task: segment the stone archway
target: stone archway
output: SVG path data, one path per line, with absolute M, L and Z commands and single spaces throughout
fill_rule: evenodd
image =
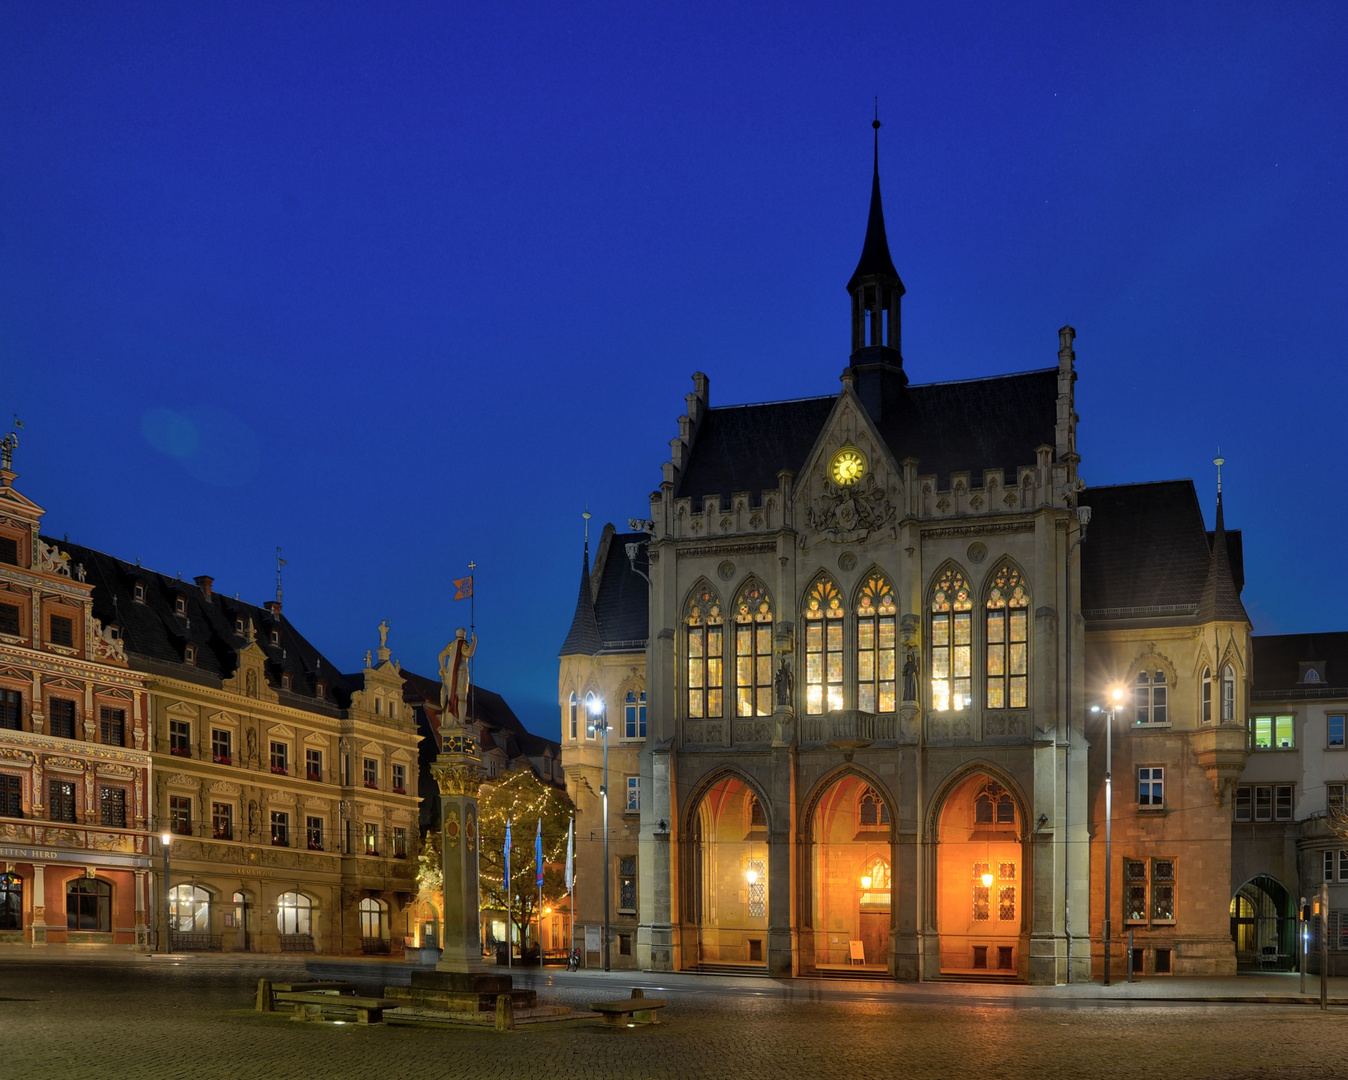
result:
M 801 970 L 850 970 L 889 971 L 891 953 L 893 878 L 893 829 L 888 795 L 875 783 L 849 769 L 827 780 L 810 804 L 802 853 Z
M 738 774 L 723 774 L 707 784 L 689 814 L 687 834 L 690 838 L 686 861 L 683 943 L 684 967 L 767 965 L 769 857 L 767 809 L 759 793 Z
M 934 880 L 932 918 L 939 940 L 939 970 L 944 974 L 972 974 L 1010 978 L 1027 970 L 1028 861 L 1024 803 L 1005 777 L 975 767 L 949 784 L 937 807 L 933 830 Z
M 1278 880 L 1268 875 L 1259 875 L 1244 884 L 1233 896 L 1230 907 L 1231 933 L 1235 945 L 1238 971 L 1268 970 L 1289 972 L 1297 968 L 1296 916 L 1295 905 L 1290 893 Z

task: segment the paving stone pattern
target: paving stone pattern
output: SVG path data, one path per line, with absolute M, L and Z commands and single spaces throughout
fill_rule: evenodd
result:
M 608 1028 L 596 1020 L 542 1025 L 509 1033 L 463 1028 L 440 1029 L 292 1023 L 285 1014 L 259 1015 L 251 1010 L 259 967 L 197 967 L 145 962 L 0 962 L 0 1049 L 5 1075 L 34 1078 L 86 1076 L 249 1080 L 253 1078 L 478 1078 L 537 1077 L 669 1078 L 892 1077 L 917 1078 L 1077 1077 L 1298 1078 L 1348 1075 L 1348 1012 L 1297 1005 L 1129 1004 L 1015 998 L 968 1003 L 957 998 L 916 1003 L 866 994 L 791 1001 L 750 992 L 719 992 L 712 980 L 697 989 L 661 992 L 670 1002 L 658 1027 Z M 580 1004 L 595 996 L 593 985 L 545 990 L 540 997 Z

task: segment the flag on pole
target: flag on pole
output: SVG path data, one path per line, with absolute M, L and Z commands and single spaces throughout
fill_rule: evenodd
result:
M 473 597 L 473 578 L 470 576 L 462 579 L 452 579 L 457 591 L 453 599 L 460 600 Z
M 536 870 L 536 885 L 541 889 L 544 881 L 543 854 L 541 832 L 541 817 L 537 826 L 535 846 Z
M 573 851 L 574 817 L 569 820 L 568 830 L 565 875 L 565 885 L 568 892 L 572 890 L 574 882 Z
M 505 879 L 508 887 L 511 877 L 510 863 L 511 841 L 511 823 L 508 818 L 505 836 L 504 850 L 505 872 Z

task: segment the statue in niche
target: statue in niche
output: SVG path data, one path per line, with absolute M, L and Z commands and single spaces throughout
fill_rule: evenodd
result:
M 905 650 L 905 660 L 903 670 L 903 694 L 902 701 L 907 702 L 917 702 L 917 680 L 918 672 L 914 647 L 908 646 Z
M 791 708 L 793 703 L 793 676 L 787 659 L 783 656 L 774 678 L 775 702 L 777 708 Z
M 256 671 L 249 669 L 246 674 L 245 679 L 246 695 L 250 697 L 256 698 L 258 692 Z
M 455 639 L 446 646 L 439 658 L 442 684 L 441 693 L 441 706 L 443 714 L 461 724 L 467 721 L 468 698 L 470 689 L 469 661 L 475 652 L 477 641 L 475 633 L 470 643 L 465 629 L 461 627 L 456 630 Z
M 259 810 L 257 800 L 250 800 L 248 806 L 248 818 L 249 836 L 257 835 Z
M 248 760 L 251 761 L 257 756 L 257 737 L 255 729 L 249 728 L 246 733 Z

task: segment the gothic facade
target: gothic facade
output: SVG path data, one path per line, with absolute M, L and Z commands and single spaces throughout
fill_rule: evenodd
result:
M 633 935 L 630 954 L 612 948 L 612 963 L 658 970 L 760 969 L 779 976 L 858 968 L 910 979 L 967 973 L 1045 983 L 1086 980 L 1101 967 L 1105 926 L 1104 725 L 1113 721 L 1111 925 L 1115 970 L 1129 928 L 1155 971 L 1219 973 L 1236 969 L 1228 925 L 1231 802 L 1246 755 L 1250 625 L 1240 601 L 1240 534 L 1207 527 L 1190 481 L 1089 489 L 1078 472 L 1075 331 L 1061 328 L 1053 363 L 1039 370 L 969 381 L 910 383 L 900 341 L 903 284 L 890 259 L 876 163 L 862 257 L 849 283 L 851 351 L 836 392 L 801 400 L 714 408 L 708 376 L 697 373 L 647 517 L 602 540 L 603 573 L 583 572 L 578 606 L 559 667 L 563 760 L 581 831 L 610 838 L 610 861 L 578 869 L 577 924 L 602 923 L 601 880 L 634 903 L 608 912 L 610 929 Z M 609 710 L 609 822 L 599 813 L 600 747 L 582 720 L 587 699 Z M 643 726 L 629 731 L 617 711 L 639 695 Z

